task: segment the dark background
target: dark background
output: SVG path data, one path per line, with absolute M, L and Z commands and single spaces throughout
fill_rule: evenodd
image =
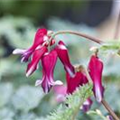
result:
M 35 20 L 36 25 L 45 24 L 45 22 L 49 17 L 54 16 L 69 20 L 73 22 L 74 23 L 84 23 L 90 26 L 96 26 L 100 24 L 103 21 L 110 15 L 113 3 L 113 1 L 111 0 L 76 0 L 78 1 L 67 0 L 63 1 L 59 0 L 54 1 L 48 0 L 43 1 L 43 0 L 38 1 L 40 0 L 22 1 L 6 1 L 2 0 L 4 1 L 0 1 L 0 15 L 1 17 L 8 14 L 8 15 L 11 14 L 14 16 L 26 16 L 31 18 Z

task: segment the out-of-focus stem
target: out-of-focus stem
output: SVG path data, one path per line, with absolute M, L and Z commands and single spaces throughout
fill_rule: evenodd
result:
M 115 120 L 120 120 L 118 117 L 111 108 L 107 102 L 103 99 L 101 102 L 106 109 L 111 115 Z
M 86 38 L 90 40 L 99 44 L 102 44 L 104 42 L 99 39 L 86 34 L 79 32 L 66 30 L 64 31 L 59 31 L 53 34 L 50 40 L 51 42 L 52 38 L 53 38 L 57 35 L 62 34 L 71 34 L 75 35 Z
M 118 39 L 119 38 L 120 26 L 120 11 L 119 9 L 119 13 L 117 21 L 115 30 L 114 39 Z

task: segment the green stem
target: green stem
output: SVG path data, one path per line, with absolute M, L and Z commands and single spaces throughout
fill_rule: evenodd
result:
M 79 104 L 74 113 L 71 119 L 71 120 L 75 120 L 76 117 L 80 109 L 80 108 L 84 102 L 84 99 L 82 99 Z
M 55 38 L 56 35 L 63 34 L 71 34 L 75 35 L 86 38 L 90 40 L 99 44 L 102 44 L 104 42 L 99 39 L 86 34 L 80 32 L 74 31 L 64 30 L 66 31 L 59 31 L 53 34 L 51 38 L 50 37 L 50 41 L 54 38 Z

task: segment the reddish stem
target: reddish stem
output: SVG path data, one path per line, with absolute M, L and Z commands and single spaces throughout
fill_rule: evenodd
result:
M 66 30 L 64 31 L 59 31 L 54 34 L 53 35 L 50 40 L 51 42 L 51 39 L 55 37 L 56 35 L 61 34 L 71 34 L 75 35 L 86 38 L 90 40 L 99 44 L 102 44 L 103 42 L 103 41 L 99 39 L 86 34 L 79 32 Z
M 111 108 L 107 102 L 103 99 L 101 102 L 106 109 L 111 115 L 115 120 L 120 120 L 118 117 Z

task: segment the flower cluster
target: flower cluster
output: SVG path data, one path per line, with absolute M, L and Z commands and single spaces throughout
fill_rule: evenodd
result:
M 88 66 L 89 74 L 93 83 L 93 92 L 97 101 L 100 102 L 102 101 L 103 97 L 104 87 L 102 86 L 102 82 L 101 80 L 103 68 L 103 64 L 96 55 L 92 55 L 89 62 Z M 88 83 L 88 79 L 87 79 L 86 75 L 83 70 L 79 69 L 78 69 L 74 76 L 75 77 L 71 77 L 69 73 L 66 72 L 66 79 L 67 85 L 66 89 L 65 86 L 61 86 L 57 87 L 56 88 L 56 93 L 58 94 L 57 97 L 60 97 L 56 100 L 60 101 L 65 99 L 64 97 L 68 94 L 72 94 L 76 89 L 76 88 L 81 86 L 87 83 Z M 85 112 L 87 112 L 90 108 L 92 104 L 92 102 L 91 98 L 89 98 L 82 104 L 84 105 L 80 108 Z M 61 89 L 63 89 L 61 93 L 60 88 L 61 87 Z
M 33 72 L 39 68 L 39 63 L 41 60 L 41 64 L 43 69 L 43 76 L 41 80 L 37 80 L 35 86 L 41 85 L 45 93 L 48 93 L 50 90 L 52 86 L 57 85 L 62 85 L 62 82 L 60 81 L 55 81 L 54 78 L 53 74 L 54 70 L 57 60 L 58 56 L 59 58 L 63 64 L 65 69 L 65 71 L 69 73 L 71 77 L 74 76 L 75 73 L 74 68 L 70 62 L 67 49 L 65 45 L 62 41 L 59 41 L 58 45 L 56 45 L 53 49 L 49 51 L 48 48 L 48 46 L 51 46 L 55 44 L 55 40 L 53 38 L 50 42 L 49 39 L 51 36 L 49 35 L 49 31 L 48 31 L 45 29 L 38 29 L 35 35 L 34 41 L 32 46 L 29 48 L 25 50 L 21 49 L 15 49 L 13 52 L 13 54 L 20 54 L 22 56 L 21 61 L 22 62 L 28 62 L 28 61 L 31 56 L 31 61 L 29 62 L 27 67 L 26 74 L 27 77 L 31 75 Z
M 60 81 L 55 81 L 54 78 L 54 69 L 58 58 L 59 58 L 63 65 L 66 73 L 66 81 L 67 85 L 62 92 L 59 89 L 60 94 L 64 93 L 63 94 L 65 97 L 67 93 L 68 94 L 72 94 L 76 89 L 76 88 L 85 84 L 88 83 L 88 79 L 84 71 L 78 70 L 80 71 L 75 71 L 75 69 L 73 65 L 71 63 L 69 57 L 67 48 L 63 41 L 59 41 L 57 45 L 55 45 L 55 41 L 53 38 L 51 39 L 52 34 L 51 34 L 45 29 L 38 29 L 35 35 L 34 41 L 32 46 L 29 48 L 25 50 L 21 49 L 17 49 L 13 51 L 13 54 L 20 54 L 22 57 L 21 62 L 29 62 L 27 67 L 26 74 L 27 77 L 31 75 L 33 72 L 39 68 L 39 64 L 41 61 L 42 68 L 42 72 L 43 74 L 42 79 L 38 79 L 35 84 L 36 86 L 41 85 L 45 93 L 48 93 L 53 86 L 56 85 L 61 85 L 61 88 L 63 83 Z M 102 102 L 101 101 L 103 97 L 104 88 L 103 88 L 101 79 L 102 79 L 103 64 L 101 60 L 99 59 L 97 55 L 92 55 L 92 56 L 88 65 L 89 74 L 92 80 L 93 84 L 93 91 L 96 98 L 98 102 Z M 84 103 L 82 107 L 83 110 L 85 111 L 89 110 L 90 106 L 91 106 L 92 102 L 90 98 L 88 98 Z M 48 48 L 53 45 L 55 46 L 50 50 Z M 28 59 L 32 58 L 31 59 L 31 60 Z

